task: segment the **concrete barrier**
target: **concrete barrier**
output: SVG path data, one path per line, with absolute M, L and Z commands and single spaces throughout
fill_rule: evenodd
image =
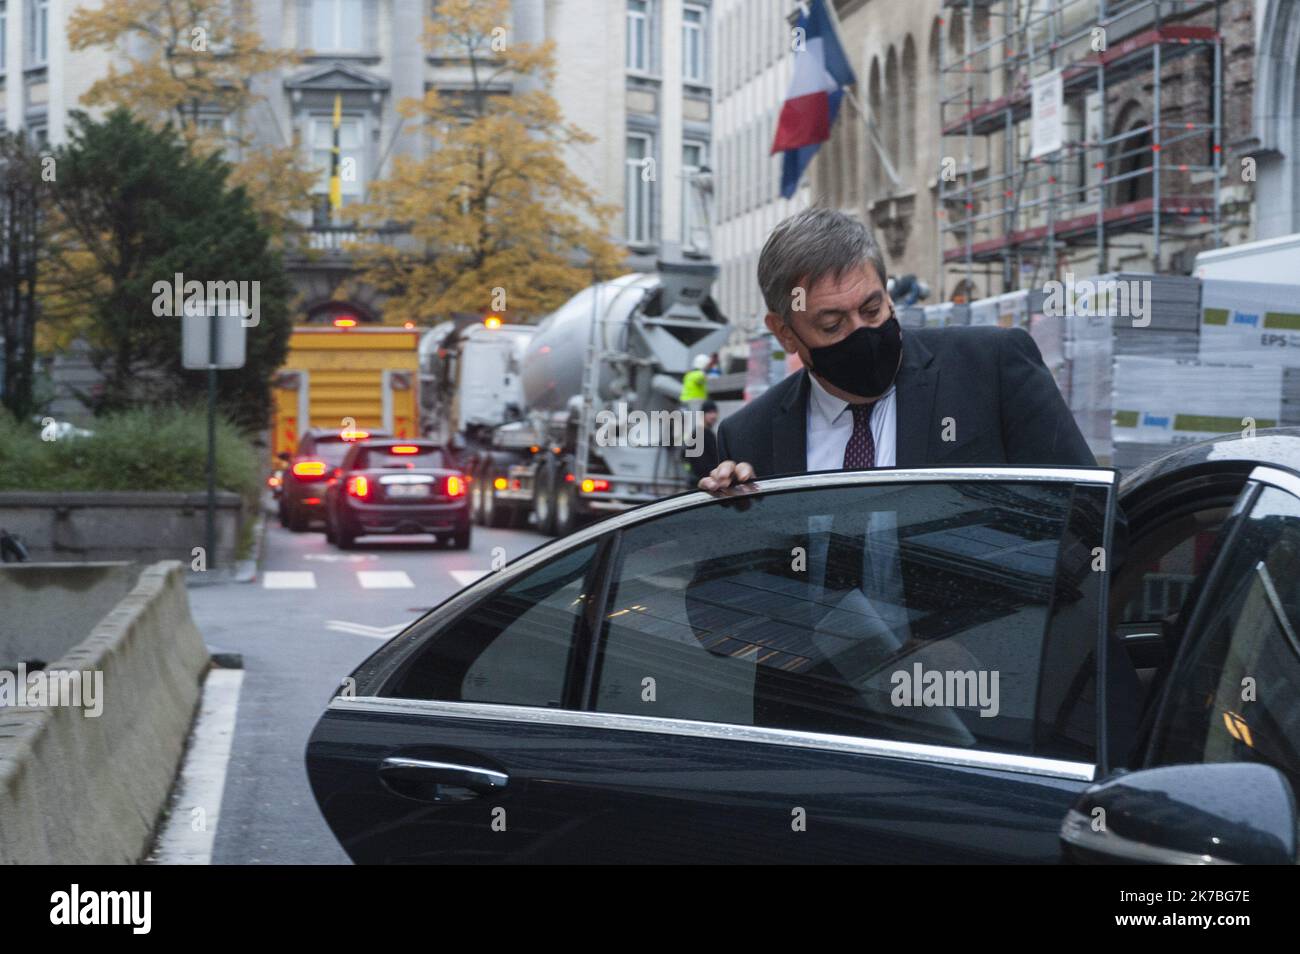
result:
M 34 561 L 107 561 L 126 560 L 146 563 L 174 559 L 190 565 L 193 547 L 206 545 L 206 493 L 178 492 L 54 492 L 0 491 L 0 526 L 24 539 Z M 232 566 L 246 518 L 241 497 L 228 491 L 218 491 L 215 518 L 216 554 L 208 554 L 209 565 Z
M 200 681 L 210 658 L 191 616 L 181 563 L 165 561 L 144 568 L 132 590 L 111 609 L 85 639 L 47 666 L 46 672 L 75 671 L 103 673 L 102 713 L 96 718 L 87 717 L 81 707 L 0 707 L 0 863 L 90 864 L 135 863 L 143 857 L 169 793 L 200 694 Z
M 83 563 L 20 563 L 0 564 L 0 669 L 11 669 L 22 661 L 30 667 L 37 659 L 44 665 L 58 659 L 82 641 L 109 611 L 135 586 L 140 574 L 141 564 L 119 561 Z

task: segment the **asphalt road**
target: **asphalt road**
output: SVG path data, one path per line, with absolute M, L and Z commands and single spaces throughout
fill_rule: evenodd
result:
M 355 551 L 344 552 L 326 543 L 322 532 L 291 533 L 269 517 L 264 561 L 255 582 L 192 586 L 189 591 L 192 612 L 210 650 L 242 653 L 245 670 L 212 859 L 215 864 L 324 864 L 349 862 L 320 815 L 308 784 L 303 757 L 308 737 L 339 681 L 407 623 L 491 569 L 494 547 L 502 547 L 509 561 L 546 541 L 535 532 L 475 528 L 469 551 L 442 550 L 423 537 L 361 537 Z

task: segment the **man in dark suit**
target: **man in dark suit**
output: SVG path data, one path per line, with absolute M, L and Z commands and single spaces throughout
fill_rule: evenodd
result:
M 828 209 L 809 209 L 780 222 L 767 241 L 759 259 L 758 278 L 768 310 L 766 325 L 788 351 L 799 355 L 804 367 L 722 422 L 718 435 L 719 465 L 698 483 L 701 489 L 720 493 L 759 477 L 839 469 L 978 465 L 1087 466 L 1097 465 L 1032 338 L 1024 330 L 977 327 L 901 330 L 886 288 L 883 255 L 867 227 L 851 217 Z

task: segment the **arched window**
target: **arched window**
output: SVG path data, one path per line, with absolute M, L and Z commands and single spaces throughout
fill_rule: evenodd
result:
M 1123 136 L 1111 144 L 1108 153 L 1107 173 L 1109 178 L 1123 177 L 1110 186 L 1110 204 L 1114 206 L 1149 198 L 1153 196 L 1153 177 L 1150 171 L 1153 162 L 1151 126 L 1151 116 L 1137 101 L 1130 101 L 1122 107 L 1112 128 L 1112 136 Z
M 902 123 L 901 88 L 898 59 L 895 47 L 891 44 L 886 55 L 884 74 L 884 105 L 885 113 L 883 134 L 885 150 L 896 171 L 899 165 L 900 149 L 900 130 Z
M 873 56 L 869 72 L 868 89 L 868 107 L 876 127 L 876 134 L 883 137 L 883 96 L 879 58 Z M 881 193 L 883 184 L 886 178 L 880 166 L 879 156 L 874 143 L 868 143 L 867 154 L 870 173 L 867 177 L 870 190 L 869 198 L 873 200 Z
M 915 44 L 910 34 L 904 40 L 902 59 L 901 135 L 900 140 L 900 164 L 910 167 L 915 163 L 917 126 L 920 119 L 918 113 L 918 85 Z

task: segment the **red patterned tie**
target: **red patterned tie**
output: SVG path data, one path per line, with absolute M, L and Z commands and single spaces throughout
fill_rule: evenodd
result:
M 853 430 L 845 450 L 843 462 L 843 470 L 872 469 L 875 465 L 875 446 L 870 424 L 872 412 L 877 402 L 866 404 L 849 404 L 853 417 Z

